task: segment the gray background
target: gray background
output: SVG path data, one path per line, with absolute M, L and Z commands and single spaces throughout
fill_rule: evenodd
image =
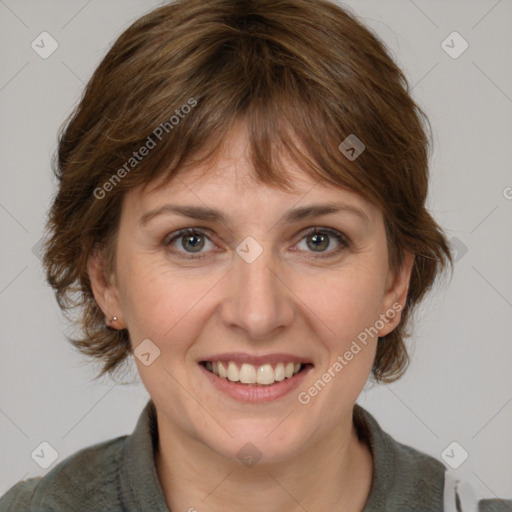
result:
M 430 117 L 435 134 L 429 207 L 459 250 L 453 280 L 430 295 L 417 315 L 417 325 L 411 342 L 412 364 L 404 378 L 393 385 L 367 386 L 358 402 L 375 415 L 384 429 L 401 441 L 441 459 L 442 452 L 455 440 L 470 454 L 456 472 L 471 482 L 478 497 L 512 497 L 512 337 L 512 231 L 509 226 L 512 214 L 512 143 L 511 0 L 436 1 L 416 0 L 352 0 L 346 3 L 385 41 L 409 78 L 415 97 Z M 136 0 L 81 1 L 0 0 L 0 106 L 2 114 L 0 126 L 0 236 L 0 494 L 19 480 L 44 474 L 79 448 L 131 432 L 148 395 L 137 378 L 136 384 L 118 384 L 108 379 L 91 383 L 94 372 L 63 338 L 67 326 L 45 281 L 36 250 L 55 185 L 50 170 L 50 158 L 56 146 L 56 131 L 79 99 L 83 87 L 111 43 L 130 23 L 159 2 Z M 48 31 L 60 46 L 48 59 L 42 59 L 30 46 L 42 31 Z M 45 471 L 30 456 L 43 440 L 49 442 L 58 453 L 58 459 Z M 455 30 L 469 43 L 469 48 L 455 60 L 446 53 L 440 44 Z M 461 453 L 458 447 L 450 455 L 457 460 Z M 460 42 L 448 42 L 457 50 Z

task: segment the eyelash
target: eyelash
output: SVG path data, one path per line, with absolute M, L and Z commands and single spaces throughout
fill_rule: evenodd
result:
M 315 227 L 304 233 L 299 242 L 310 235 L 319 234 L 327 234 L 333 237 L 341 245 L 337 249 L 327 252 L 325 256 L 321 253 L 316 253 L 318 258 L 327 258 L 335 256 L 344 250 L 350 248 L 351 244 L 347 236 L 340 232 L 331 228 L 319 228 Z M 171 246 L 174 241 L 187 235 L 199 234 L 207 238 L 211 241 L 207 231 L 197 228 L 185 228 L 169 235 L 164 241 L 164 245 L 168 247 Z M 198 255 L 193 255 L 193 253 L 185 253 L 181 251 L 172 250 L 173 253 L 177 253 L 181 257 L 188 259 L 200 259 L 206 257 L 208 253 L 195 253 Z

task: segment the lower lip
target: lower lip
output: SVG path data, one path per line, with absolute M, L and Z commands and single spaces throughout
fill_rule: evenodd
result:
M 290 378 L 286 378 L 282 381 L 266 386 L 243 384 L 232 382 L 225 378 L 222 378 L 209 371 L 201 364 L 199 364 L 200 369 L 214 386 L 219 390 L 234 399 L 242 402 L 257 403 L 274 401 L 288 394 L 300 385 L 313 366 L 309 365 L 297 374 Z

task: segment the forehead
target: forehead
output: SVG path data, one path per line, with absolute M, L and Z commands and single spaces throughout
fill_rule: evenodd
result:
M 364 207 L 369 211 L 377 208 L 360 194 L 348 188 L 311 176 L 300 168 L 284 153 L 280 155 L 280 170 L 289 177 L 293 188 L 286 189 L 277 185 L 263 183 L 257 179 L 250 154 L 249 141 L 245 124 L 236 123 L 212 159 L 195 165 L 191 163 L 176 176 L 164 184 L 159 180 L 128 192 L 127 200 L 131 203 L 137 203 L 143 210 L 167 200 L 199 203 L 224 209 L 231 209 L 243 207 L 271 207 L 281 204 L 285 207 L 299 203 L 325 201 L 342 201 L 352 205 Z

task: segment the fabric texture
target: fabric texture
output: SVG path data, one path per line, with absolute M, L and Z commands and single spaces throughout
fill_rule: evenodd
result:
M 42 477 L 31 478 L 16 484 L 0 499 L 0 512 L 96 512 L 100 511 L 117 512 L 169 512 L 158 477 L 155 464 L 155 452 L 158 445 L 158 434 L 154 404 L 150 399 L 139 417 L 133 433 L 85 448 L 68 457 Z M 371 448 L 374 461 L 374 476 L 369 497 L 363 512 L 443 512 L 443 493 L 446 468 L 441 462 L 430 456 L 398 442 L 382 430 L 371 414 L 356 404 L 354 411 L 354 421 L 358 434 Z M 485 500 L 479 504 L 479 512 L 512 512 L 512 500 Z

